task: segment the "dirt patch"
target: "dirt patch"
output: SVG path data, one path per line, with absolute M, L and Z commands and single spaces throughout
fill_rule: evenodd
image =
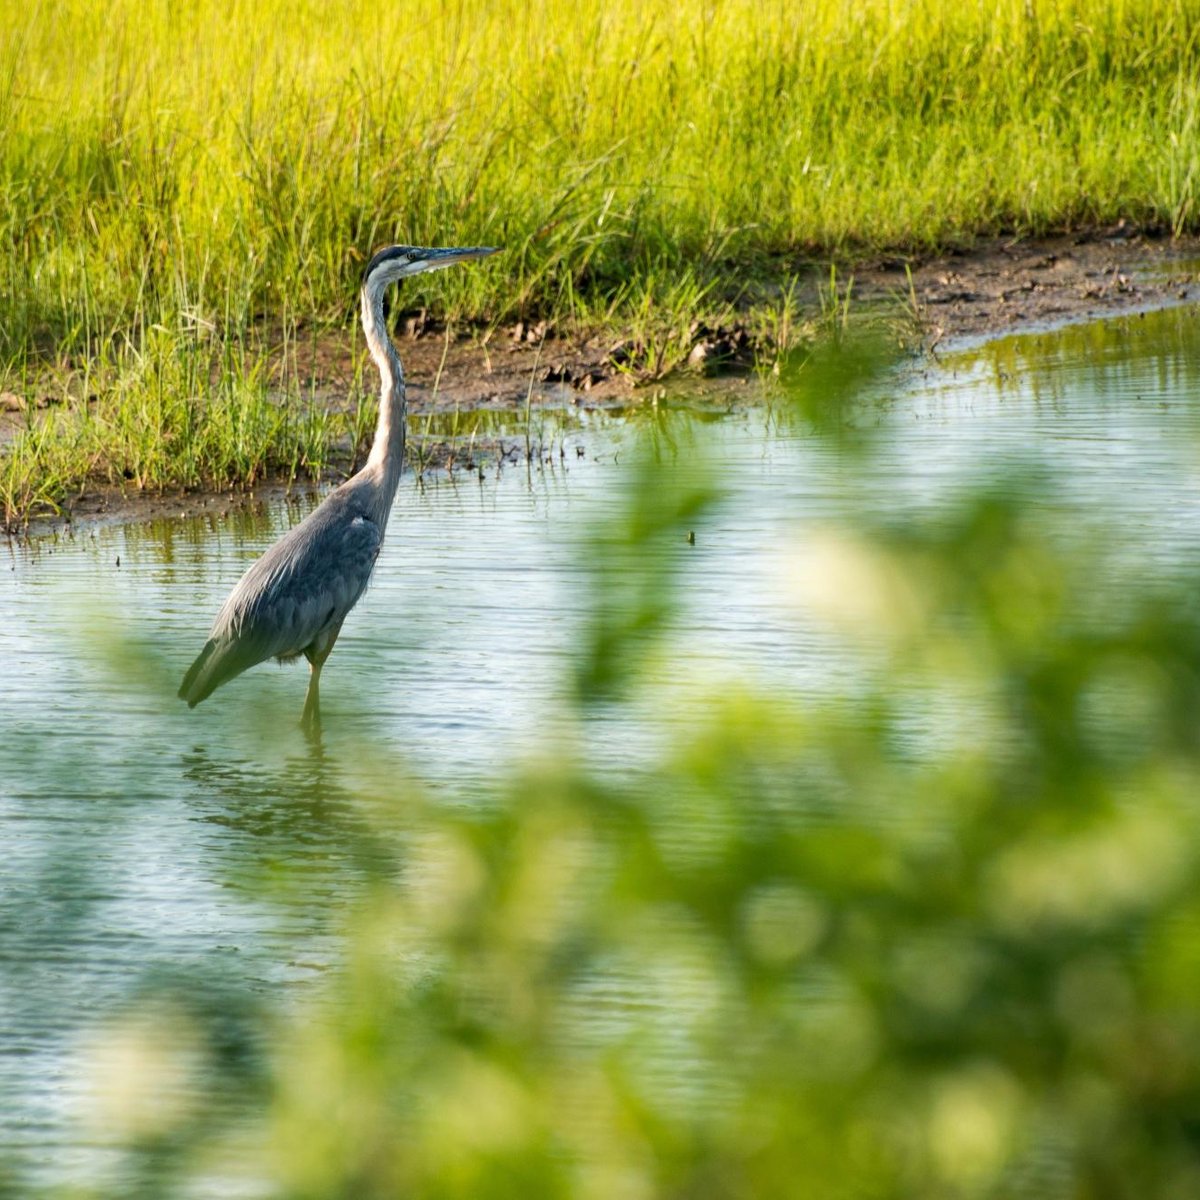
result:
M 974 341 L 1009 333 L 1200 300 L 1200 238 L 1169 239 L 1144 236 L 1122 224 L 1102 233 L 1031 240 L 1001 239 L 978 243 L 972 248 L 922 260 L 889 260 L 860 264 L 855 271 L 855 293 L 863 300 L 891 299 L 908 307 L 933 343 Z

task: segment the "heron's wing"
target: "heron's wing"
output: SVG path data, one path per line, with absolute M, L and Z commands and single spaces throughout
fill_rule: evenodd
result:
M 255 645 L 263 658 L 301 653 L 328 626 L 343 619 L 365 591 L 381 545 L 380 527 L 360 513 L 334 511 L 327 520 L 297 526 L 249 569 L 225 604 L 214 625 L 213 634 L 230 636 Z
M 381 545 L 382 532 L 377 523 L 335 494 L 255 562 L 236 586 L 216 618 L 209 641 L 185 678 L 179 694 L 193 706 L 230 678 L 267 658 L 292 656 L 303 652 L 324 632 L 335 630 L 365 591 Z

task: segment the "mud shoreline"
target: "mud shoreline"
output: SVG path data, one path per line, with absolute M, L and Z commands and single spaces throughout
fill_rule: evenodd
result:
M 999 239 L 909 265 L 921 322 L 930 338 L 951 350 L 1000 336 L 1200 300 L 1200 238 L 1149 237 L 1120 225 L 1108 231 L 1031 240 Z M 903 261 L 869 263 L 855 275 L 868 293 L 895 292 L 900 279 L 907 293 L 908 279 Z
M 1030 240 L 997 239 L 925 259 L 885 258 L 837 266 L 840 287 L 852 284 L 852 310 L 890 317 L 918 332 L 925 349 L 950 350 L 1002 335 L 1200 300 L 1200 238 L 1154 238 L 1117 228 L 1108 232 Z M 520 412 L 530 395 L 533 402 L 570 403 L 583 408 L 625 407 L 659 383 L 639 368 L 638 347 L 611 334 L 582 339 L 559 337 L 542 325 L 518 325 L 497 331 L 485 344 L 467 335 L 446 344 L 445 331 L 424 326 L 419 317 L 402 318 L 398 342 L 405 365 L 411 413 L 418 416 L 432 410 Z M 713 330 L 698 324 L 692 332 L 691 366 L 683 377 L 707 376 L 710 380 L 747 373 L 754 363 L 754 348 L 741 327 Z M 830 281 L 829 263 L 813 263 L 804 273 L 796 297 L 800 320 L 818 313 Z M 314 373 L 335 396 L 350 386 L 349 365 L 344 346 L 319 349 Z
M 1200 301 L 1200 238 L 1158 238 L 1119 225 L 1110 230 L 1037 239 L 996 239 L 928 258 L 882 258 L 837 266 L 841 286 L 851 283 L 855 308 L 902 321 L 924 351 L 939 354 L 1008 334 Z M 411 417 L 455 413 L 520 413 L 527 404 L 535 408 L 620 409 L 654 396 L 663 385 L 638 369 L 637 348 L 610 334 L 581 339 L 557 336 L 543 325 L 504 327 L 485 339 L 473 333 L 456 337 L 416 316 L 402 317 L 397 341 L 406 369 Z M 78 523 L 152 519 L 202 513 L 218 514 L 259 502 L 264 495 L 318 486 L 302 479 L 290 485 L 281 480 L 246 491 L 145 493 L 103 487 L 85 489 L 62 515 L 35 518 L 24 532 L 35 536 Z M 677 375 L 727 400 L 749 398 L 754 349 L 742 329 L 714 329 L 692 327 L 691 369 Z M 513 459 L 515 439 L 479 439 L 469 449 L 436 439 L 425 440 L 413 469 L 477 470 L 483 461 Z M 343 339 L 321 341 L 303 367 L 317 383 L 316 392 L 336 408 L 351 388 L 351 361 Z M 796 298 L 801 318 L 818 312 L 830 278 L 828 261 L 803 274 Z M 19 414 L 0 414 L 11 428 Z

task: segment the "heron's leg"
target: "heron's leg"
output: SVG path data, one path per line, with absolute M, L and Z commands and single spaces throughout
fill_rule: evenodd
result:
M 302 728 L 310 732 L 318 732 L 320 728 L 319 689 L 320 676 L 323 665 L 333 648 L 340 629 L 340 624 L 323 637 L 319 643 L 313 643 L 304 653 L 310 664 L 310 678 L 301 722 Z
M 317 657 L 310 657 L 310 677 L 302 716 L 301 725 L 306 731 L 317 731 L 320 726 L 319 693 L 319 679 L 325 656 Z

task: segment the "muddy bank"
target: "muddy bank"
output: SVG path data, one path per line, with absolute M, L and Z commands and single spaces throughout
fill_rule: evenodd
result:
M 1200 300 L 1200 237 L 1176 239 L 1146 236 L 1122 224 L 1106 231 L 1033 240 L 997 239 L 924 260 L 889 259 L 859 264 L 855 271 L 856 291 L 862 299 L 882 300 L 889 297 L 910 307 L 929 340 L 954 346 L 1008 333 Z
M 88 487 L 72 498 L 61 514 L 40 513 L 18 526 L 0 529 L 9 536 L 38 537 L 78 525 L 85 528 L 131 521 L 151 521 L 191 517 L 221 518 L 234 512 L 255 511 L 284 497 L 308 497 L 315 503 L 329 485 L 339 483 L 361 464 L 345 454 L 337 465 L 319 481 L 302 476 L 290 482 L 282 478 L 269 478 L 254 485 L 211 491 L 177 488 L 154 491 L 141 491 L 105 486 Z M 535 437 L 528 446 L 520 435 L 430 440 L 413 438 L 408 448 L 408 469 L 421 476 L 434 472 L 465 484 L 513 468 L 552 466 L 583 452 L 567 439 L 548 444 Z
M 1119 226 L 1105 232 L 1030 240 L 996 239 L 926 259 L 894 257 L 839 265 L 838 280 L 842 290 L 852 281 L 851 310 L 891 320 L 919 346 L 945 348 L 1011 332 L 1200 300 L 1200 238 L 1153 238 Z M 406 367 L 412 412 L 419 414 L 435 409 L 519 411 L 527 401 L 587 407 L 619 407 L 637 400 L 640 393 L 659 384 L 652 347 L 610 333 L 581 338 L 562 337 L 544 324 L 507 326 L 488 333 L 454 334 L 411 313 L 400 319 L 397 339 Z M 756 340 L 752 315 L 714 329 L 698 321 L 682 337 L 680 374 L 719 387 L 720 377 L 743 374 L 773 356 L 773 348 Z M 308 365 L 334 396 L 350 387 L 349 366 L 344 348 L 323 345 Z M 805 268 L 797 294 L 800 321 L 814 319 L 830 289 L 828 261 Z M 761 301 L 772 303 L 771 289 L 762 290 Z
M 449 330 L 419 313 L 399 314 L 396 340 L 405 364 L 413 429 L 409 452 L 411 469 L 469 473 L 547 453 L 512 437 L 473 433 L 469 439 L 440 435 L 429 423 L 454 414 L 519 413 L 531 408 L 617 409 L 642 403 L 666 390 L 686 391 L 689 403 L 726 405 L 751 400 L 756 393 L 753 367 L 770 363 L 775 350 L 756 335 L 753 311 L 714 328 L 699 321 L 675 335 L 672 350 L 675 373 L 665 372 L 660 348 L 609 332 L 567 337 L 544 323 L 465 331 Z M 1200 300 L 1200 238 L 1171 239 L 1148 236 L 1121 225 L 1106 231 L 1033 240 L 997 239 L 925 259 L 891 257 L 838 265 L 837 280 L 843 292 L 851 280 L 852 311 L 889 322 L 917 350 L 938 352 L 1008 333 Z M 32 527 L 40 532 L 70 520 L 120 520 L 225 510 L 253 502 L 253 491 L 148 493 L 88 487 L 70 500 L 70 516 L 39 519 Z M 345 406 L 354 387 L 354 365 L 345 334 L 310 341 L 294 365 L 331 410 Z M 815 321 L 828 300 L 830 272 L 828 261 L 804 268 L 796 293 L 797 319 Z M 40 400 L 0 396 L 0 442 L 27 421 Z M 344 473 L 356 465 L 348 446 L 336 468 Z M 764 286 L 755 299 L 769 305 L 779 292 Z

